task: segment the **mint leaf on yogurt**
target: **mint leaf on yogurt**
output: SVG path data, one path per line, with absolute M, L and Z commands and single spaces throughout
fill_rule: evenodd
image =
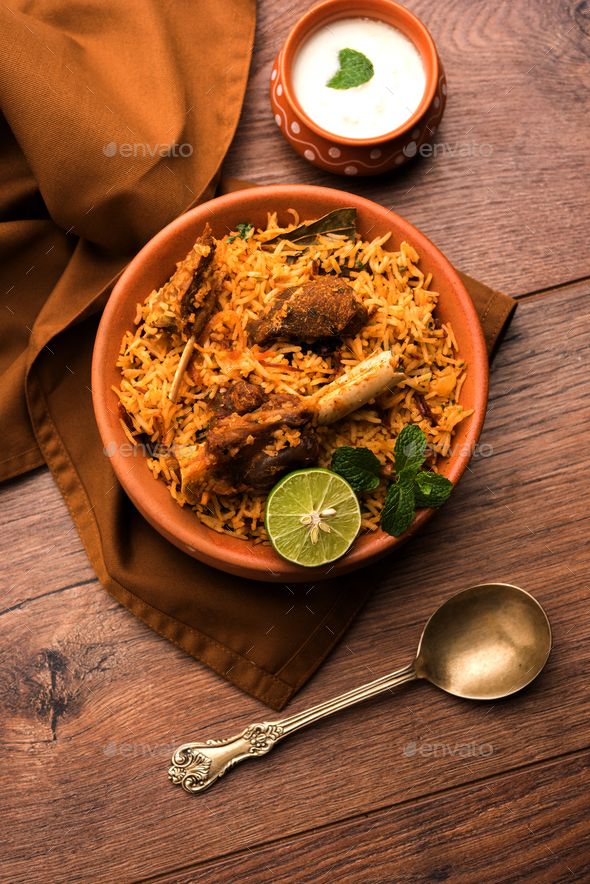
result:
M 348 89 L 356 87 L 369 81 L 374 75 L 374 67 L 371 61 L 362 53 L 356 50 L 349 48 L 345 48 L 339 51 L 338 58 L 340 67 L 327 83 L 327 86 L 334 89 Z

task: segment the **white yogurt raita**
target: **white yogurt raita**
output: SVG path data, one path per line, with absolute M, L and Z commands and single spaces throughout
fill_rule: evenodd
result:
M 414 114 L 422 99 L 426 85 L 426 76 L 422 58 L 414 43 L 399 30 L 384 22 L 365 18 L 351 18 L 336 21 L 319 29 L 301 45 L 295 57 L 292 76 L 294 92 L 304 112 L 319 126 L 335 135 L 355 139 L 376 138 L 398 128 Z M 337 89 L 328 87 L 327 83 L 339 70 L 339 52 L 344 49 L 352 49 L 364 54 L 373 65 L 374 73 L 370 80 L 353 88 Z

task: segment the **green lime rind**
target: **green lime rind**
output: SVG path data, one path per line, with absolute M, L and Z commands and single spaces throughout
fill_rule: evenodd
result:
M 360 530 L 361 520 L 360 506 L 355 492 L 346 480 L 337 474 L 322 468 L 310 468 L 292 472 L 280 480 L 270 492 L 266 503 L 264 521 L 271 544 L 277 553 L 288 561 L 306 567 L 319 567 L 334 561 L 344 555 L 350 548 Z M 330 530 L 322 530 L 320 525 L 312 532 L 313 525 L 319 521 Z M 302 524 L 302 517 L 310 517 L 312 523 Z M 328 510 L 335 510 L 322 516 Z

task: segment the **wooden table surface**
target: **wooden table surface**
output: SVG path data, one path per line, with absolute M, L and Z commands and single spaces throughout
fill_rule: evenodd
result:
M 226 736 L 269 712 L 146 628 L 100 589 L 61 498 L 45 469 L 0 490 L 0 643 L 0 832 L 2 881 L 132 881 L 208 882 L 347 881 L 565 881 L 590 879 L 589 789 L 590 597 L 588 394 L 584 367 L 590 358 L 589 161 L 590 8 L 587 2 L 408 0 L 436 39 L 449 79 L 449 98 L 436 160 L 419 160 L 397 175 L 375 180 L 336 180 L 296 158 L 273 125 L 266 92 L 272 57 L 302 6 L 289 0 L 263 0 L 244 114 L 227 163 L 227 173 L 261 182 L 310 182 L 348 188 L 390 206 L 425 231 L 459 268 L 521 299 L 517 315 L 493 367 L 489 411 L 478 455 L 444 512 L 389 562 L 388 576 L 338 647 L 289 707 L 291 712 L 401 665 L 410 657 L 426 617 L 447 595 L 485 579 L 512 582 L 532 591 L 546 608 L 554 629 L 554 650 L 543 676 L 530 689 L 508 701 L 477 705 L 448 697 L 427 685 L 415 684 L 303 732 L 260 762 L 241 767 L 204 796 L 191 798 L 167 783 L 166 770 L 171 748 L 193 736 Z

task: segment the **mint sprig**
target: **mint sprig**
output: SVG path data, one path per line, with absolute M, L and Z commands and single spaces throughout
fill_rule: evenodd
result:
M 390 485 L 387 492 L 380 522 L 381 528 L 387 533 L 394 536 L 400 536 L 411 524 L 415 514 L 416 505 L 413 484 L 409 481 L 398 481 Z
M 237 233 L 232 235 L 227 238 L 227 242 L 230 243 L 239 237 L 245 240 L 248 239 L 249 234 L 253 227 L 251 223 L 247 222 L 237 223 L 236 227 Z
M 326 85 L 330 88 L 337 89 L 348 89 L 356 87 L 369 81 L 374 75 L 374 67 L 371 61 L 362 53 L 356 50 L 349 48 L 345 48 L 340 50 L 338 55 L 339 69 L 328 81 Z
M 448 498 L 453 486 L 451 482 L 445 477 L 437 473 L 430 471 L 419 471 L 416 475 L 414 482 L 414 492 L 417 507 L 440 507 Z
M 426 448 L 427 442 L 425 434 L 417 424 L 410 424 L 403 428 L 396 441 L 394 449 L 394 460 L 396 473 L 399 477 L 404 476 L 414 476 L 417 471 L 423 464 L 426 456 Z
M 341 446 L 334 451 L 331 464 L 331 469 L 346 479 L 355 492 L 366 492 L 375 490 L 380 483 L 381 465 L 378 459 L 368 448 L 364 447 Z
M 423 469 L 426 453 L 427 442 L 425 434 L 417 424 L 405 426 L 398 436 L 394 449 L 395 478 L 388 487 L 380 522 L 382 530 L 391 535 L 398 536 L 404 533 L 412 524 L 417 508 L 438 508 L 447 500 L 454 485 L 445 477 L 433 471 Z M 343 446 L 334 451 L 331 466 L 332 470 L 345 478 L 357 493 L 375 490 L 380 482 L 381 466 L 377 458 L 369 449 Z

